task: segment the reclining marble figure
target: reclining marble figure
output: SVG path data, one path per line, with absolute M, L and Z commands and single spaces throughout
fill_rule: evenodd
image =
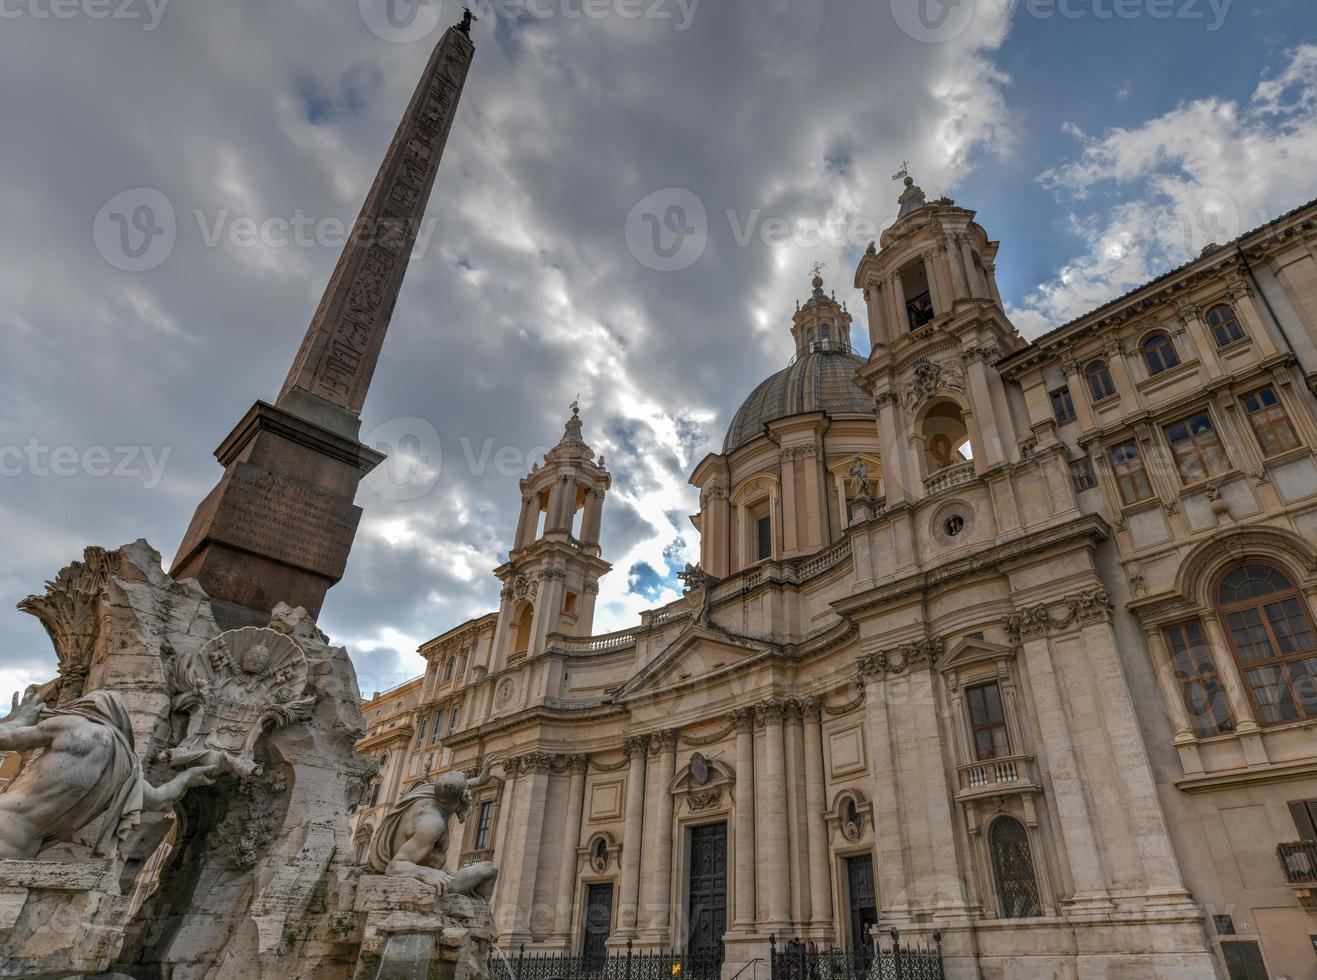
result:
M 110 857 L 136 825 L 142 811 L 168 809 L 191 787 L 212 783 L 214 766 L 192 767 L 158 788 L 146 782 L 136 753 L 129 714 L 118 693 L 97 690 L 61 708 L 48 708 L 31 688 L 21 704 L 15 694 L 12 713 L 0 723 L 0 750 L 36 753 L 13 783 L 0 796 L 0 861 L 33 859 L 46 845 L 73 840 L 84 828 L 95 854 Z
M 442 894 L 465 895 L 490 901 L 498 874 L 498 865 L 487 861 L 473 863 L 453 873 L 445 869 L 449 818 L 454 815 L 464 824 L 472 809 L 471 790 L 487 784 L 495 759 L 491 756 L 485 762 L 479 775 L 470 781 L 462 772 L 446 773 L 433 783 L 422 783 L 401 798 L 382 821 L 370 844 L 370 863 L 375 870 L 389 875 L 414 878 L 432 885 Z

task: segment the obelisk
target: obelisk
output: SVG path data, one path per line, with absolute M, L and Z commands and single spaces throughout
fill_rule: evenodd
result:
M 281 600 L 318 616 L 326 591 L 341 579 L 362 512 L 353 502 L 359 481 L 385 458 L 358 441 L 360 414 L 419 230 L 474 52 L 469 13 L 438 42 L 399 126 L 275 404 L 257 401 L 215 452 L 225 474 L 198 507 L 170 570 L 174 578 L 196 577 L 210 596 L 221 626 L 263 623 Z

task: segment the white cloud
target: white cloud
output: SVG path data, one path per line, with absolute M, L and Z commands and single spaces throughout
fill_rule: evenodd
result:
M 1079 158 L 1040 175 L 1042 185 L 1076 206 L 1095 201 L 1096 214 L 1069 216 L 1074 234 L 1088 243 L 1086 250 L 1065 264 L 1053 278 L 1039 285 L 1010 315 L 1026 335 L 1032 336 L 1069 320 L 1197 256 L 1208 243 L 1221 244 L 1302 204 L 1312 185 L 1305 178 L 1317 171 L 1317 45 L 1302 45 L 1289 53 L 1286 67 L 1275 77 L 1262 79 L 1247 103 L 1208 97 L 1188 103 L 1132 129 L 1114 129 L 1094 138 L 1073 127 L 1065 129 L 1083 145 Z

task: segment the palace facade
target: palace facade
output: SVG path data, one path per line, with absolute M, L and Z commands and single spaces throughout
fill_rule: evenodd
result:
M 418 781 L 497 755 L 499 778 L 477 792 L 472 817 L 453 831 L 449 865 L 490 858 L 502 867 L 494 904 L 503 947 L 596 954 L 630 944 L 722 956 L 724 978 L 768 955 L 770 936 L 855 948 L 878 926 L 914 940 L 941 932 L 950 977 L 1317 978 L 1317 521 L 1317 201 L 1028 343 L 1009 322 L 995 284 L 996 244 L 970 211 L 906 183 L 897 220 L 858 262 L 853 285 L 865 302 L 871 353 L 853 352 L 851 316 L 818 279 L 790 320 L 794 359 L 748 395 L 718 451 L 698 463 L 700 567 L 687 569 L 684 599 L 644 613 L 635 628 L 595 636 L 592 613 L 605 562 L 598 529 L 611 478 L 572 415 L 561 441 L 525 479 L 498 610 L 427 642 L 425 675 L 364 705 L 369 729 L 359 749 L 382 762 L 372 798 L 354 816 L 361 851 L 389 804 Z

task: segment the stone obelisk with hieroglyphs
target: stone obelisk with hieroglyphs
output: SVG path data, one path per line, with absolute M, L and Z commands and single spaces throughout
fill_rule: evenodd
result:
M 417 236 L 474 52 L 469 16 L 442 36 L 401 122 L 275 404 L 257 401 L 215 453 L 226 473 L 198 507 L 170 570 L 175 578 L 196 577 L 212 598 L 217 616 L 226 626 L 265 621 L 280 600 L 318 614 L 327 590 L 341 579 L 362 511 L 353 502 L 359 481 L 385 458 L 358 441 L 360 414 Z

